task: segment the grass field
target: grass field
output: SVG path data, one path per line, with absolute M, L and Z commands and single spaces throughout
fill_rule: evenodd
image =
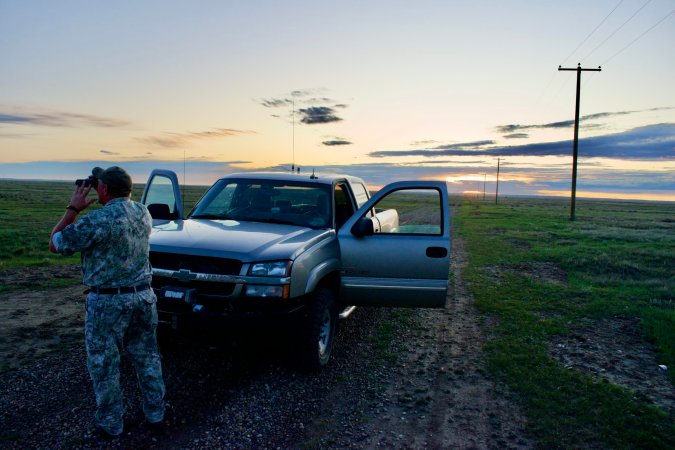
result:
M 52 229 L 62 216 L 73 192 L 74 184 L 61 182 L 27 181 L 16 181 L 0 180 L 0 270 L 14 267 L 37 266 L 53 264 L 76 263 L 80 261 L 78 256 L 67 258 L 50 253 L 48 248 L 49 238 Z M 185 208 L 188 212 L 205 191 L 207 186 L 187 186 L 185 192 Z M 143 185 L 134 185 L 132 199 L 139 200 L 143 190 Z M 94 209 L 100 207 L 96 202 L 89 209 Z M 89 196 L 93 197 L 97 194 L 92 191 Z
M 74 187 L 74 183 L 37 181 L 20 181 L 0 180 L 0 271 L 24 267 L 41 267 L 55 265 L 79 264 L 79 254 L 67 257 L 50 253 L 48 247 L 51 230 L 60 219 L 69 203 Z M 207 186 L 186 186 L 184 193 L 184 208 L 187 213 L 206 190 Z M 43 289 L 63 286 L 81 281 L 56 277 L 45 277 L 31 284 L 34 288 Z M 135 201 L 140 199 L 144 185 L 134 185 L 132 197 Z M 17 285 L 0 285 L 0 293 L 16 289 Z M 88 208 L 92 210 L 101 207 L 96 202 Z M 95 198 L 96 193 L 92 191 L 90 197 Z
M 656 350 L 656 362 L 650 367 L 638 367 L 641 381 L 649 384 L 651 378 L 665 377 L 657 365 L 665 365 L 672 384 L 675 380 L 675 203 L 600 201 L 578 201 L 576 222 L 569 222 L 568 201 L 551 199 L 503 199 L 498 205 L 464 198 L 453 220 L 469 254 L 469 264 L 463 275 L 491 332 L 486 349 L 492 376 L 507 384 L 523 407 L 532 433 L 542 448 L 675 448 L 674 419 L 638 392 L 586 369 L 564 363 L 555 352 L 568 351 L 574 338 L 586 347 L 587 355 L 601 358 L 606 367 L 616 366 L 646 350 L 644 344 Z M 78 264 L 78 257 L 65 258 L 48 252 L 48 235 L 68 204 L 73 187 L 72 183 L 0 181 L 0 274 L 30 266 L 36 270 L 49 265 Z M 207 187 L 186 187 L 184 207 L 188 212 Z M 54 278 L 30 285 L 33 290 L 63 286 L 64 279 Z M 392 331 L 383 327 L 372 339 L 388 341 Z M 139 199 L 143 186 L 135 186 L 133 199 Z M 0 292 L 13 288 L 0 287 Z M 80 283 L 71 277 L 68 282 Z
M 536 199 L 505 199 L 498 205 L 465 200 L 456 219 L 471 261 L 463 279 L 468 282 L 480 309 L 485 315 L 497 319 L 494 334 L 487 347 L 491 370 L 496 377 L 506 382 L 522 401 L 532 428 L 544 448 L 575 448 L 587 446 L 602 448 L 673 448 L 675 441 L 674 419 L 646 402 L 633 392 L 585 371 L 566 368 L 551 355 L 551 341 L 583 329 L 599 335 L 604 324 L 636 322 L 639 333 L 656 346 L 659 364 L 668 366 L 671 383 L 675 378 L 675 204 L 604 201 L 578 201 L 577 221 L 570 222 L 567 201 Z M 657 364 L 643 369 L 647 377 L 660 371 Z M 622 358 L 627 358 L 634 349 L 624 348 Z

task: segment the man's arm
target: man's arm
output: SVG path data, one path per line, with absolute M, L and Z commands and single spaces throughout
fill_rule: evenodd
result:
M 77 185 L 75 190 L 71 197 L 70 204 L 63 216 L 53 229 L 50 236 L 49 249 L 52 253 L 56 253 L 57 251 L 53 238 L 55 234 L 61 231 L 69 225 L 73 223 L 80 212 L 85 209 L 95 201 L 95 198 L 89 199 L 86 198 L 91 189 L 91 185 L 86 187 Z

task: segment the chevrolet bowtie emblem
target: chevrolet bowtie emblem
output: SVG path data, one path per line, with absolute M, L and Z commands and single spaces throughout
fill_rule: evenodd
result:
M 181 270 L 173 272 L 172 277 L 177 279 L 182 282 L 188 282 L 188 281 L 196 279 L 196 274 L 194 274 L 189 270 L 185 269 L 181 269 Z

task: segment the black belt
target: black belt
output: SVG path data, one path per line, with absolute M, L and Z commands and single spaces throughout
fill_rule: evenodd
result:
M 116 295 L 123 294 L 127 294 L 131 293 L 144 291 L 150 289 L 151 287 L 149 283 L 146 283 L 135 286 L 111 288 L 90 287 L 90 291 L 100 295 L 112 294 Z

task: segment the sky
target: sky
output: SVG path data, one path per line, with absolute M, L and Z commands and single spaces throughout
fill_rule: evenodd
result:
M 402 179 L 438 179 L 447 181 L 450 192 L 494 195 L 499 162 L 499 194 L 570 196 L 577 72 L 558 68 L 602 69 L 581 72 L 577 197 L 587 197 L 675 201 L 675 0 L 462 1 L 204 1 L 0 0 L 0 178 L 69 180 L 87 176 L 93 167 L 119 165 L 129 170 L 135 182 L 144 182 L 153 168 L 173 169 L 186 184 L 210 184 L 225 174 L 255 170 L 338 172 L 361 176 L 372 189 Z

